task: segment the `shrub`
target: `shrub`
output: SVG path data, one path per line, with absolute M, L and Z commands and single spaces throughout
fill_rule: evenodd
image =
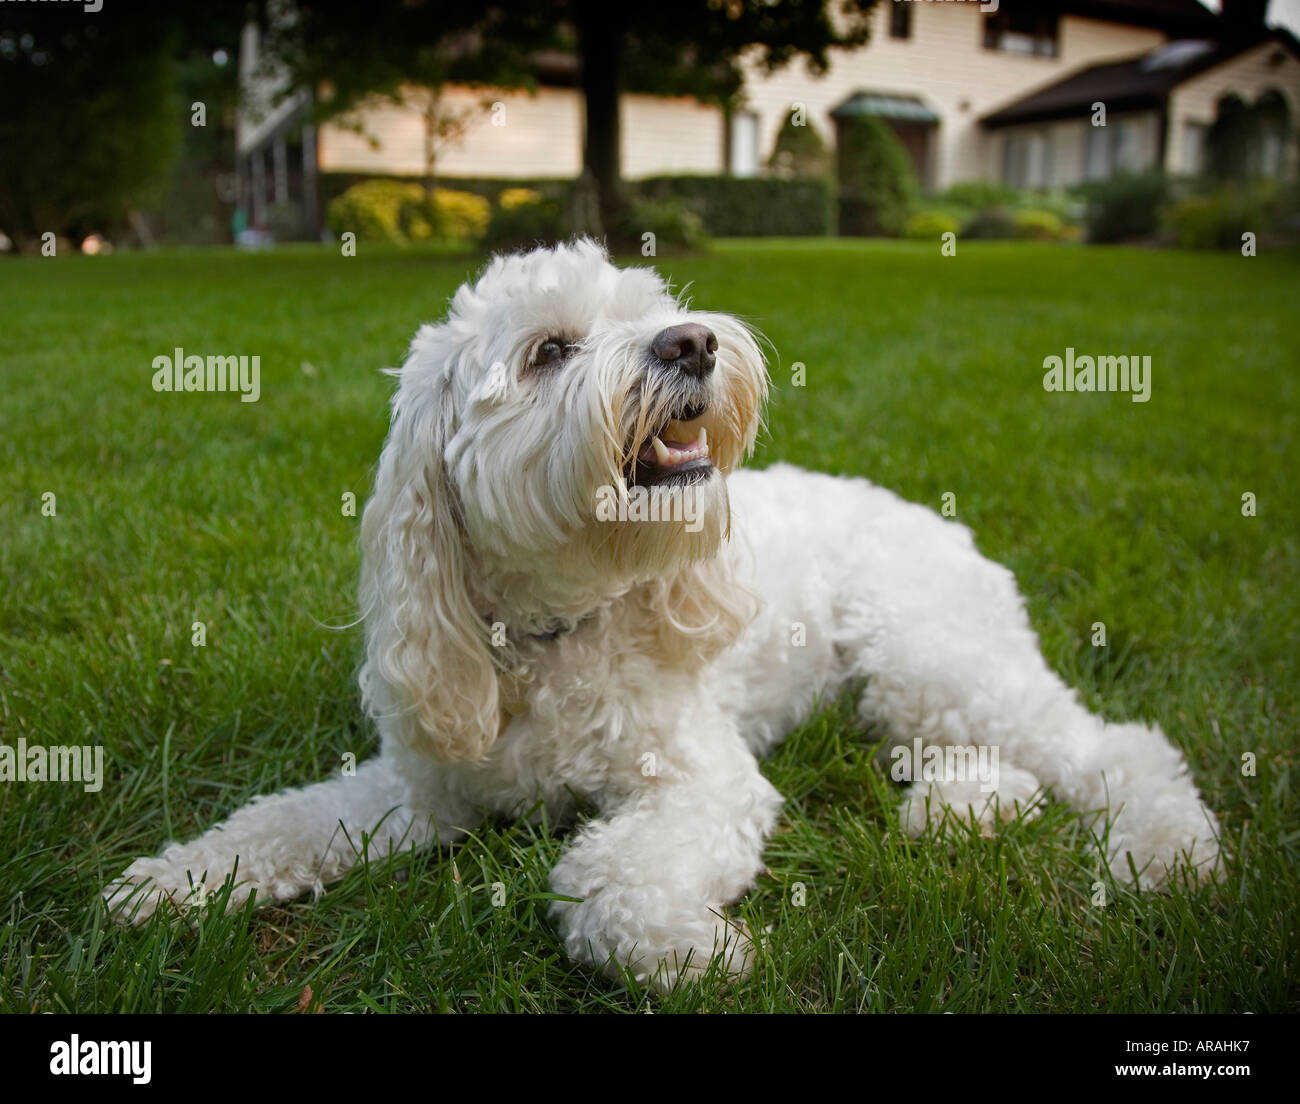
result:
M 629 206 L 628 217 L 628 229 L 633 240 L 643 241 L 642 235 L 648 232 L 653 233 L 657 251 L 664 247 L 686 249 L 698 248 L 705 243 L 704 223 L 696 213 L 688 209 L 682 201 L 674 199 L 649 200 L 645 199 L 634 199 Z
M 1087 185 L 1084 190 L 1087 201 L 1086 222 L 1088 240 L 1094 242 L 1116 242 L 1150 237 L 1158 230 L 1160 210 L 1168 196 L 1168 184 L 1162 172 L 1152 171 L 1138 174 L 1121 173 L 1108 179 Z
M 503 189 L 498 198 L 497 203 L 503 209 L 508 211 L 523 206 L 540 202 L 542 198 L 541 193 L 534 189 L 521 187 Z
M 982 180 L 974 180 L 955 183 L 934 196 L 935 201 L 966 208 L 972 211 L 981 211 L 991 207 L 1012 207 L 1018 204 L 1019 194 L 1015 189 L 999 184 Z
M 1277 191 L 1270 183 L 1259 182 L 1245 185 L 1230 184 L 1212 193 L 1189 196 L 1171 204 L 1162 211 L 1161 225 L 1182 247 L 1204 249 L 1240 249 L 1244 232 L 1267 233 L 1278 224 L 1280 212 Z
M 359 240 L 388 241 L 397 244 L 435 240 L 453 244 L 477 240 L 486 232 L 490 216 L 490 205 L 486 199 L 470 193 L 436 188 L 432 196 L 419 184 L 389 179 L 376 179 L 355 185 L 329 203 L 326 221 L 336 235 L 353 231 Z
M 852 235 L 875 234 L 897 235 L 901 233 L 919 189 L 910 159 L 886 123 L 872 116 L 855 116 L 844 121 L 841 129 L 839 176 L 839 233 Z
M 327 223 L 336 236 L 351 231 L 359 240 L 400 242 L 404 238 L 400 226 L 400 214 L 403 203 L 408 201 L 412 189 L 419 191 L 418 185 L 385 180 L 373 180 L 353 186 L 332 201 L 327 210 Z
M 265 220 L 266 228 L 277 242 L 284 242 L 302 240 L 310 237 L 302 209 L 295 203 L 286 201 L 271 204 L 266 213 Z
M 447 242 L 456 243 L 481 239 L 486 232 L 491 216 L 491 205 L 485 198 L 468 192 L 438 188 L 433 193 L 433 225 L 437 238 Z
M 489 249 L 504 251 L 529 247 L 538 243 L 551 244 L 564 237 L 563 203 L 558 198 L 544 195 L 531 189 L 515 188 L 503 191 L 496 206 L 492 210 L 484 241 Z
M 1063 226 L 1062 219 L 1053 211 L 1029 209 L 1016 212 L 1014 218 L 1017 237 L 1036 240 L 1055 240 L 1061 237 Z
M 817 129 L 810 124 L 796 125 L 792 112 L 787 112 L 785 120 L 776 138 L 773 149 L 767 163 L 768 168 L 783 177 L 825 177 L 829 173 L 831 161 L 828 149 Z
M 830 233 L 831 195 L 829 182 L 823 178 L 800 178 L 705 176 L 664 176 L 644 179 L 628 188 L 634 198 L 652 201 L 676 199 L 701 219 L 704 232 L 713 236 L 820 236 Z
M 913 239 L 936 239 L 949 232 L 958 233 L 961 222 L 950 213 L 941 210 L 927 209 L 913 213 L 907 220 L 904 230 L 904 236 Z
M 1003 206 L 993 206 L 979 212 L 966 224 L 961 233 L 965 239 L 1003 239 L 1017 237 L 1017 226 L 1014 214 Z

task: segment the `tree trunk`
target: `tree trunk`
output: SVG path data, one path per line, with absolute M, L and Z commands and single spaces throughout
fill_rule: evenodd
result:
M 601 226 L 577 228 L 588 233 L 604 233 L 611 247 L 618 247 L 628 241 L 630 232 L 626 224 L 626 200 L 622 189 L 620 159 L 620 106 L 623 20 L 618 5 L 607 0 L 577 0 L 576 8 L 585 114 L 585 132 L 583 154 L 584 170 L 595 182 Z
M 427 195 L 433 197 L 436 187 L 436 165 L 438 130 L 439 91 L 431 88 L 426 90 L 426 96 L 423 116 L 424 128 L 424 187 Z

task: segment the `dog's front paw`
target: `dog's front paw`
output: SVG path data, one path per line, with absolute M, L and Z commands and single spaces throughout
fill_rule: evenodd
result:
M 713 964 L 727 979 L 739 981 L 750 975 L 756 948 L 744 921 L 727 919 L 721 905 L 710 907 L 670 902 L 661 888 L 608 886 L 591 892 L 580 901 L 557 901 L 553 911 L 570 957 L 595 967 L 617 982 L 630 976 L 664 996 L 681 983 L 701 980 Z
M 143 857 L 135 861 L 117 878 L 104 888 L 102 896 L 113 919 L 124 924 L 142 924 L 161 907 L 171 906 L 179 915 L 206 907 L 209 898 L 223 887 L 229 872 L 224 869 L 210 869 L 184 853 L 182 845 L 172 843 L 159 857 Z M 248 880 L 234 884 L 227 907 L 238 908 L 254 891 L 254 887 Z

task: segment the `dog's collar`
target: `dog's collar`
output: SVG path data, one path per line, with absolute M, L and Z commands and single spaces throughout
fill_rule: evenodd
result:
M 507 717 L 522 715 L 528 711 L 527 690 L 533 678 L 532 666 L 526 662 L 502 674 L 502 707 Z M 555 628 L 542 632 L 523 634 L 521 640 L 543 644 L 550 643 L 570 633 L 591 618 L 591 613 L 572 622 L 563 622 Z

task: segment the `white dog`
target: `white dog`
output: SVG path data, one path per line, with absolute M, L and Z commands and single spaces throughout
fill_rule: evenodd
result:
M 650 269 L 616 270 L 596 244 L 582 242 L 493 260 L 476 283 L 458 289 L 446 321 L 420 329 L 399 377 L 390 430 L 363 523 L 364 700 L 382 735 L 381 753 L 350 776 L 257 800 L 194 841 L 135 862 L 105 893 L 118 915 L 143 919 L 164 895 L 175 901 L 219 887 L 237 869 L 233 900 L 291 898 L 337 879 L 367 851 L 455 840 L 489 815 L 513 816 L 538 804 L 559 821 L 582 799 L 600 811 L 577 830 L 551 876 L 556 920 L 570 955 L 617 975 L 622 969 L 663 989 L 702 970 L 716 954 L 729 973 L 744 974 L 754 953 L 749 936 L 723 912 L 753 884 L 783 800 L 759 770 L 758 759 L 844 687 L 860 687 L 859 716 L 904 746 L 997 750 L 995 785 L 961 775 L 962 755 L 912 786 L 902 804 L 903 826 L 916 834 L 948 815 L 975 817 L 982 830 L 1035 807 L 1045 790 L 1095 819 L 1114 875 L 1158 883 L 1182 862 L 1204 876 L 1218 863 L 1218 829 L 1176 749 L 1152 726 L 1106 723 L 1089 713 L 1043 660 L 1011 572 L 980 557 L 967 529 L 860 479 L 835 478 L 780 465 L 759 473 L 734 471 L 755 441 L 767 388 L 764 359 L 749 329 L 730 316 L 688 310 Z

